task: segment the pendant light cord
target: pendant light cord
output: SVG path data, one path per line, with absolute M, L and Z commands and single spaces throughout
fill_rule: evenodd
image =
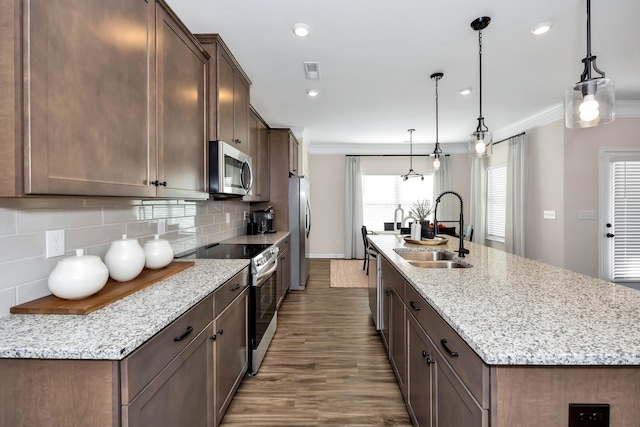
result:
M 479 112 L 480 114 L 478 127 L 478 131 L 481 130 L 480 124 L 483 120 L 482 109 L 482 30 L 478 30 L 479 38 Z

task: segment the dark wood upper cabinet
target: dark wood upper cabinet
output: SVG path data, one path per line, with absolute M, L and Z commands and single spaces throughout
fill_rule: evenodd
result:
M 205 188 L 205 90 L 207 57 L 190 34 L 163 3 L 143 0 L 115 0 L 108 2 L 89 2 L 78 0 L 24 2 L 9 0 L 2 0 L 2 11 L 15 18 L 11 24 L 0 28 L 3 51 L 0 80 L 7 85 L 0 102 L 2 137 L 0 141 L 0 155 L 7 163 L 0 178 L 0 195 L 58 195 L 208 198 Z M 156 181 L 167 185 L 155 186 Z
M 209 81 L 209 102 L 210 106 L 208 115 L 209 133 L 209 140 L 221 140 L 233 145 L 244 153 L 251 155 L 249 131 L 250 97 L 249 93 L 251 82 L 218 34 L 198 34 L 195 36 L 210 56 Z
M 252 195 L 243 197 L 243 201 L 257 202 L 260 201 L 269 201 L 270 195 L 269 133 L 269 128 L 263 120 L 255 110 L 251 108 L 249 119 L 249 133 L 250 153 L 252 160 L 253 176 L 254 178 L 252 190 Z

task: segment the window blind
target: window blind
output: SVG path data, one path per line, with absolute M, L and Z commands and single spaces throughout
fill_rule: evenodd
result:
M 621 161 L 612 163 L 613 203 L 613 221 L 614 247 L 612 265 L 613 281 L 640 281 L 640 161 Z
M 487 168 L 487 239 L 502 242 L 504 242 L 506 225 L 506 165 L 498 165 Z

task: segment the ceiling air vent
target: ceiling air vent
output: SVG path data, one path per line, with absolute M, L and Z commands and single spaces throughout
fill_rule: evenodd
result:
M 315 62 L 304 62 L 305 74 L 307 79 L 320 79 L 319 63 Z

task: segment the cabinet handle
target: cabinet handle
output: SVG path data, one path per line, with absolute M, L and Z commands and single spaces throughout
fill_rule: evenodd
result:
M 161 186 L 167 187 L 167 182 L 165 181 L 161 182 L 157 180 L 154 181 L 150 184 L 157 186 L 155 187 Z
M 386 292 L 385 290 L 385 295 L 390 296 L 391 295 L 391 291 L 387 290 Z
M 423 350 L 422 353 L 422 357 L 425 358 L 428 354 L 427 352 Z
M 447 344 L 447 340 L 445 339 L 441 339 L 441 341 L 440 341 L 442 346 L 449 355 L 453 357 L 457 357 L 459 356 L 458 352 L 453 351 L 445 344 Z
M 224 329 L 220 329 L 217 331 L 217 335 L 218 334 L 222 335 L 224 331 L 222 330 Z
M 243 142 L 239 139 L 235 139 L 234 141 L 236 144 L 240 144 Z
M 216 340 L 216 335 L 215 334 L 211 336 L 210 339 L 214 341 Z
M 425 358 L 426 363 L 429 365 L 435 362 L 436 361 L 430 358 L 430 353 L 423 350 L 422 353 L 422 357 Z
M 231 292 L 234 292 L 238 290 L 241 286 L 240 284 L 236 284 L 233 288 L 230 289 Z
M 421 309 L 420 307 L 416 305 L 414 301 L 410 301 L 410 304 L 413 309 L 417 311 L 420 311 Z
M 189 335 L 190 335 L 193 330 L 194 329 L 190 326 L 189 325 L 186 329 L 186 330 L 182 335 L 178 337 L 174 337 L 174 341 L 178 342 L 183 340 L 184 339 Z

